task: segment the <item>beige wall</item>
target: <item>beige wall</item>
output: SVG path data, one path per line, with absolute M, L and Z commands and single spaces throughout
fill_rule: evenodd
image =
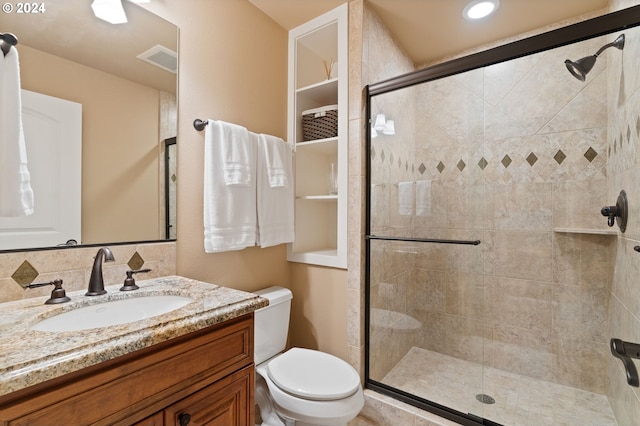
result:
M 292 263 L 291 268 L 291 286 L 294 296 L 292 307 L 292 319 L 290 333 L 290 338 L 292 345 L 321 350 L 345 359 L 349 359 L 346 347 L 347 337 L 347 324 L 346 320 L 347 304 L 346 271 L 337 269 Z
M 323 350 L 346 358 L 346 271 L 287 263 L 285 245 L 265 249 L 255 248 L 220 254 L 205 254 L 203 249 L 202 206 L 202 174 L 203 134 L 195 131 L 192 125 L 194 118 L 213 118 L 241 124 L 252 131 L 286 137 L 287 91 L 287 32 L 247 1 L 227 0 L 181 2 L 177 0 L 169 0 L 164 5 L 152 4 L 148 7 L 173 22 L 180 28 L 180 61 L 178 163 L 178 216 L 177 269 L 179 274 L 244 290 L 251 291 L 270 285 L 280 285 L 291 288 L 294 292 L 290 339 L 292 345 Z
M 159 161 L 159 91 L 49 54 L 21 44 L 20 48 L 21 82 L 24 89 L 64 99 L 82 104 L 82 137 L 83 143 L 82 166 L 82 243 L 98 243 L 106 241 L 135 241 L 161 239 L 158 213 L 159 199 L 158 181 Z
M 246 1 L 228 0 L 196 0 L 187 2 L 172 0 L 163 3 L 153 2 L 147 7 L 180 27 L 179 59 L 178 188 L 178 216 L 177 271 L 181 275 L 248 291 L 271 285 L 291 286 L 284 245 L 266 249 L 251 248 L 240 251 L 206 255 L 203 246 L 203 145 L 204 132 L 197 132 L 192 125 L 195 118 L 205 119 L 211 118 L 240 124 L 255 132 L 286 136 L 287 33 L 273 21 Z
M 254 248 L 218 254 L 205 254 L 203 247 L 202 191 L 203 161 L 203 133 L 194 130 L 192 123 L 195 118 L 213 118 L 240 124 L 255 132 L 268 133 L 285 137 L 287 106 L 287 32 L 247 1 L 242 0 L 168 0 L 162 3 L 154 2 L 146 7 L 180 27 L 178 154 L 178 241 L 167 246 L 149 258 L 163 266 L 157 272 L 168 274 L 174 273 L 250 292 L 271 285 L 279 285 L 293 289 L 294 296 L 290 344 L 320 349 L 343 357 L 347 355 L 346 271 L 289 263 L 286 259 L 286 247 L 282 245 L 266 249 Z M 32 262 L 38 271 L 45 271 L 41 278 L 51 275 L 63 275 L 74 282 L 75 287 L 81 288 L 87 280 L 74 272 L 92 260 L 93 249 L 0 254 L 0 286 L 8 296 L 5 301 L 36 295 L 24 292 L 11 277 L 24 261 Z M 129 252 L 135 253 L 136 245 L 122 247 L 122 262 L 129 261 Z M 124 265 L 113 266 L 117 273 L 107 283 L 117 282 Z M 105 275 L 110 268 L 105 264 Z

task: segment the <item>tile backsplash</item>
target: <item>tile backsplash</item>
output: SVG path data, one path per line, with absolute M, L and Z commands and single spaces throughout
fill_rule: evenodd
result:
M 0 303 L 34 297 L 50 295 L 52 287 L 44 287 L 28 290 L 26 286 L 32 283 L 47 282 L 62 278 L 64 287 L 68 292 L 87 288 L 95 256 L 99 247 L 75 247 L 61 249 L 4 253 L 0 254 Z M 126 270 L 148 268 L 151 272 L 140 274 L 136 278 L 141 280 L 176 274 L 176 242 L 164 242 L 162 243 L 146 243 L 109 246 L 115 258 L 114 262 L 103 263 L 103 272 L 106 286 L 124 282 Z

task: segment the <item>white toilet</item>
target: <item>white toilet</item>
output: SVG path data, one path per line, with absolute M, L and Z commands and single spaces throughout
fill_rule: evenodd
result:
M 280 287 L 270 287 L 253 293 L 269 299 L 270 305 L 255 312 L 255 343 L 256 385 L 255 399 L 259 407 L 263 426 L 341 426 L 355 418 L 364 405 L 364 398 L 359 375 L 353 367 L 341 359 L 329 354 L 309 349 L 294 348 L 282 353 L 286 346 L 292 295 L 290 290 Z

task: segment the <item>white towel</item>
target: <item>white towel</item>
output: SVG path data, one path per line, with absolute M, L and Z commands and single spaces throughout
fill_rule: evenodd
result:
M 280 138 L 263 134 L 259 134 L 260 144 L 264 157 L 269 185 L 271 187 L 288 187 L 291 168 L 287 163 L 291 161 L 291 147 Z
M 15 48 L 11 48 L 5 57 L 0 51 L 0 216 L 9 217 L 31 215 L 34 211 L 34 197 L 30 182 L 30 176 L 27 166 L 27 156 L 22 121 L 22 110 L 20 90 L 20 76 L 18 52 Z
M 399 214 L 405 216 L 413 214 L 414 200 L 414 181 L 407 181 L 405 182 L 400 182 L 398 185 L 398 204 Z
M 235 124 L 210 120 L 207 127 L 214 139 L 220 143 L 222 163 L 224 172 L 224 180 L 227 185 L 249 185 L 252 178 L 251 173 L 255 166 L 249 163 L 256 160 L 250 153 L 250 144 L 248 143 L 249 133 L 246 128 Z
M 292 146 L 279 138 L 267 135 L 259 135 L 258 161 L 257 206 L 258 216 L 258 233 L 257 242 L 262 247 L 267 247 L 294 241 L 294 204 L 293 181 L 293 153 Z
M 233 124 L 209 120 L 205 133 L 204 164 L 204 245 L 206 253 L 237 250 L 256 245 L 256 178 L 255 167 L 257 159 L 257 135 L 251 134 L 244 128 Z
M 431 181 L 425 180 L 416 181 L 416 216 L 429 216 L 431 213 Z

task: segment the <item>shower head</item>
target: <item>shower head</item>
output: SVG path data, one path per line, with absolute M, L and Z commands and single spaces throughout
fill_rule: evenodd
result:
M 575 61 L 565 60 L 565 64 L 570 73 L 576 78 L 581 81 L 585 81 L 587 75 L 591 70 L 595 64 L 598 56 L 606 49 L 610 47 L 615 47 L 620 50 L 624 49 L 625 39 L 624 34 L 620 34 L 614 41 L 603 46 L 593 55 L 582 58 Z

